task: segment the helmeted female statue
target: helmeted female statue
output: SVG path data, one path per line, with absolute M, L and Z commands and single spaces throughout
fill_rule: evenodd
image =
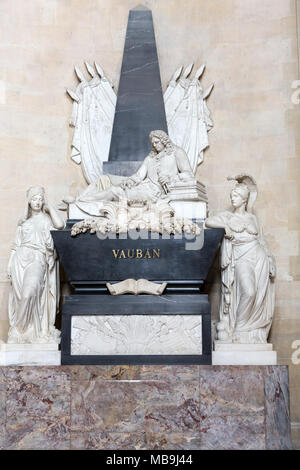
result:
M 266 343 L 273 318 L 275 290 L 274 280 L 276 273 L 275 261 L 268 249 L 256 216 L 251 212 L 257 196 L 257 185 L 251 176 L 242 174 L 230 179 L 236 180 L 236 185 L 231 192 L 231 200 L 233 211 L 226 211 L 208 218 L 204 224 L 209 228 L 225 228 L 225 235 L 221 249 L 221 267 L 222 291 L 220 309 L 220 320 L 217 326 L 217 340 L 233 343 Z

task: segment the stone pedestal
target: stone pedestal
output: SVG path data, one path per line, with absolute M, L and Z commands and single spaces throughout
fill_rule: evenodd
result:
M 212 353 L 212 364 L 215 365 L 277 365 L 277 352 L 273 350 L 273 344 L 234 344 L 224 343 L 220 341 L 215 341 L 214 346 L 214 350 Z
M 36 365 L 61 365 L 61 354 L 58 348 L 58 344 L 24 344 L 2 343 L 0 346 L 0 366 L 19 365 L 25 366 Z
M 175 211 L 177 215 L 186 218 L 200 220 L 204 221 L 207 216 L 207 205 L 208 201 L 207 197 L 206 188 L 204 184 L 198 181 L 197 180 L 196 185 L 193 180 L 192 182 L 177 182 L 175 186 L 170 186 L 169 189 L 170 191 L 168 195 L 170 200 L 169 203 Z

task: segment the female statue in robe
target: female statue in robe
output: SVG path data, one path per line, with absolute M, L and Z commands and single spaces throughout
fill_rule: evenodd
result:
M 60 342 L 60 333 L 54 326 L 57 311 L 58 295 L 58 268 L 50 229 L 62 229 L 64 225 L 63 221 L 53 207 L 46 203 L 44 188 L 36 186 L 28 189 L 25 216 L 19 223 L 12 251 L 10 256 L 8 268 L 8 276 L 11 280 L 12 287 L 9 298 L 9 317 L 10 327 L 8 335 L 8 343 L 35 343 Z
M 225 228 L 225 235 L 221 249 L 221 269 L 222 291 L 220 309 L 220 320 L 217 326 L 217 339 L 224 342 L 241 343 L 266 343 L 271 325 L 274 311 L 274 300 L 275 296 L 274 281 L 276 272 L 275 261 L 268 249 L 256 216 L 251 212 L 257 196 L 257 188 L 254 179 L 247 175 L 240 175 L 232 179 L 238 181 L 235 187 L 231 192 L 231 200 L 233 211 L 227 211 L 208 218 L 204 224 L 209 228 Z

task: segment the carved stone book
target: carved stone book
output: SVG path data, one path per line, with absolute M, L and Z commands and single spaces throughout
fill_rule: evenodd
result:
M 136 294 L 134 295 L 143 294 L 161 295 L 163 292 L 167 284 L 166 282 L 159 284 L 143 279 L 136 280 L 134 279 L 129 279 L 113 284 L 107 283 L 106 285 L 109 291 L 112 295 L 131 294 Z

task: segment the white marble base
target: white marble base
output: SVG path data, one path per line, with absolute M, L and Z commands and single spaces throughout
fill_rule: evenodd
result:
M 201 220 L 205 220 L 207 216 L 207 203 L 202 201 L 178 201 L 174 200 L 169 202 L 170 206 L 175 210 L 177 216 L 182 217 L 193 219 Z
M 2 343 L 0 346 L 0 366 L 19 365 L 25 366 L 38 365 L 61 365 L 61 353 L 58 349 L 58 344 L 24 344 Z
M 277 365 L 277 352 L 273 350 L 272 344 L 239 344 L 223 343 L 215 340 L 214 346 L 214 350 L 212 353 L 212 364 L 215 365 Z
M 269 343 L 246 344 L 238 343 L 227 343 L 216 340 L 214 343 L 214 350 L 217 351 L 226 351 L 235 352 L 244 351 L 242 352 L 249 351 L 272 351 L 273 349 L 273 345 Z
M 207 216 L 207 203 L 203 201 L 183 200 L 173 200 L 169 202 L 170 206 L 174 209 L 179 217 L 183 217 L 200 220 L 205 220 Z M 81 210 L 76 204 L 72 203 L 69 206 L 68 219 L 83 219 L 91 217 L 88 213 Z M 91 205 L 90 203 L 90 210 L 94 216 L 98 215 L 95 210 L 95 204 Z M 89 206 L 87 205 L 87 211 Z
M 73 316 L 71 331 L 71 355 L 153 355 L 160 354 L 164 355 L 173 354 L 202 354 L 202 329 L 201 316 L 191 315 L 100 315 L 91 315 L 87 316 Z

